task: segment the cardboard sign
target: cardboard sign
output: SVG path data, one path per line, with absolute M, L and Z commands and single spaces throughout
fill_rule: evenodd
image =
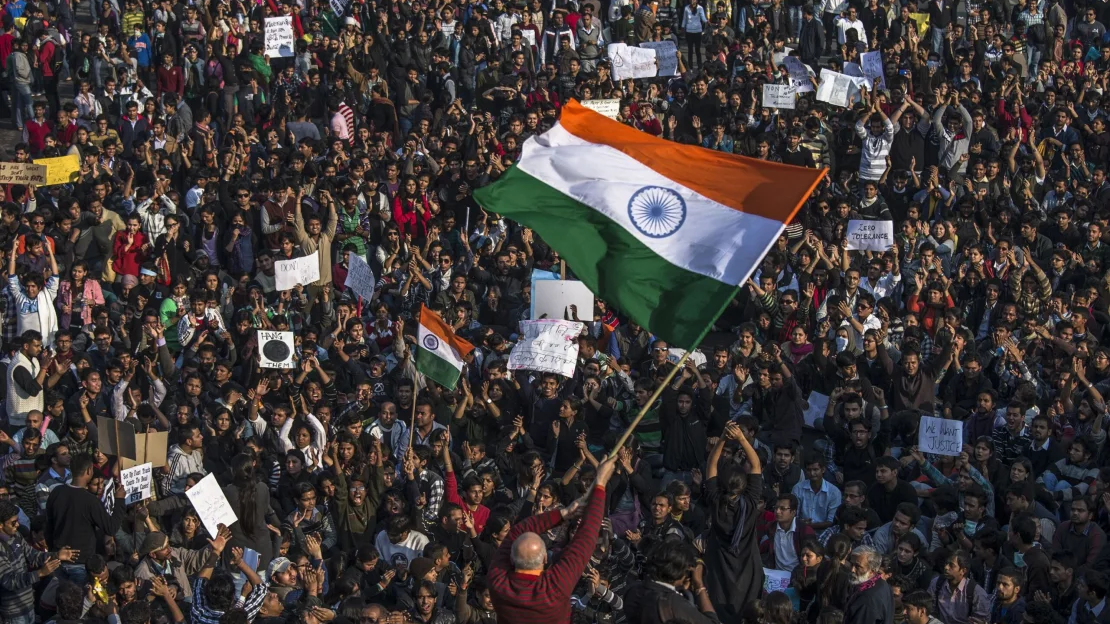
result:
M 541 280 L 534 283 L 532 298 L 534 302 L 533 313 L 533 319 L 538 319 L 546 314 L 546 318 L 563 320 L 571 318 L 569 305 L 576 305 L 578 321 L 594 321 L 594 295 L 584 283 L 576 280 Z
M 613 99 L 586 100 L 579 102 L 585 107 L 614 120 L 618 118 L 620 109 L 620 100 L 613 97 Z
M 634 79 L 655 77 L 658 73 L 655 50 L 651 48 L 632 47 L 622 43 L 615 43 L 608 46 L 608 55 L 611 62 L 613 79 L 618 81 L 628 79 Z
M 287 260 L 280 260 L 275 262 L 275 288 L 280 291 L 293 289 L 297 284 L 306 285 L 314 283 L 320 279 L 320 270 L 318 256 L 318 251 L 308 256 Z
M 270 58 L 281 57 L 294 57 L 294 34 L 292 24 L 292 15 L 273 18 L 265 18 L 264 26 L 265 56 Z
M 811 74 L 810 68 L 803 63 L 799 57 L 791 56 L 787 56 L 783 58 L 782 64 L 788 70 L 790 77 L 790 82 L 797 93 L 813 92 L 814 88 L 810 80 Z
M 291 369 L 295 367 L 294 358 L 294 343 L 293 332 L 257 330 L 257 339 L 260 356 L 260 367 L 274 369 Z
M 658 65 L 657 76 L 679 76 L 679 71 L 677 48 L 674 41 L 670 40 L 656 42 L 643 42 L 639 44 L 639 48 L 649 48 L 655 50 L 656 58 Z
M 129 468 L 149 462 L 154 467 L 166 466 L 169 437 L 169 432 L 149 431 L 145 433 L 136 433 L 132 424 L 105 417 L 97 417 L 98 447 L 105 455 L 113 455 L 119 458 L 121 468 Z
M 68 156 L 40 159 L 35 160 L 34 163 L 46 167 L 46 178 L 43 186 L 47 186 L 59 184 L 74 183 L 79 182 L 80 178 L 80 161 L 78 155 L 74 154 Z
M 886 89 L 885 78 L 882 59 L 880 51 L 865 52 L 860 56 L 861 62 L 861 67 L 863 75 L 870 79 L 875 86 L 879 89 Z
M 922 416 L 919 423 L 918 448 L 921 453 L 958 457 L 963 449 L 963 422 L 927 416 Z
M 219 486 L 214 475 L 209 474 L 186 492 L 186 496 L 190 500 L 209 535 L 214 536 L 218 533 L 218 525 L 222 524 L 229 527 L 238 519 Z
M 152 498 L 152 464 L 148 462 L 134 467 L 121 470 L 120 477 L 126 492 L 126 504 L 129 506 L 146 499 Z
M 145 433 L 135 433 L 134 427 L 129 423 L 105 417 L 97 417 L 98 435 L 98 447 L 104 454 L 118 456 L 122 468 L 129 468 L 146 463 L 151 463 L 152 467 L 166 466 L 169 437 L 169 432 L 149 431 Z
M 892 221 L 861 220 L 849 220 L 846 232 L 848 250 L 869 251 L 877 251 L 884 252 L 894 247 L 894 227 Z
M 4 162 L 0 162 L 0 184 L 41 185 L 45 185 L 47 178 L 47 167 L 41 164 Z
M 349 256 L 349 267 L 344 286 L 351 289 L 360 297 L 368 302 L 374 298 L 376 280 L 369 266 L 363 258 L 357 254 L 352 252 Z
M 795 109 L 795 104 L 796 92 L 794 87 L 790 85 L 764 84 L 762 94 L 762 106 L 767 108 L 784 109 Z
M 511 351 L 507 367 L 511 370 L 526 370 L 555 373 L 569 378 L 573 376 L 579 354 L 578 338 L 584 327 L 583 323 L 551 319 L 520 321 L 521 337 Z

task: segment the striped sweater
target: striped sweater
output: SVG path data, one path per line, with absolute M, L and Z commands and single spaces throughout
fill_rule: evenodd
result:
M 571 615 L 570 597 L 594 550 L 603 517 L 606 496 L 604 487 L 595 487 L 578 530 L 560 556 L 540 575 L 523 574 L 512 571 L 511 554 L 512 546 L 517 537 L 527 532 L 541 534 L 561 523 L 562 519 L 559 509 L 531 517 L 514 526 L 493 557 L 488 577 L 492 600 L 498 615 L 498 621 L 519 624 L 534 622 L 569 622 Z
M 50 553 L 35 550 L 18 533 L 7 540 L 0 538 L 0 613 L 4 620 L 25 617 L 35 617 L 35 602 L 33 585 L 40 579 L 35 571 L 44 565 Z

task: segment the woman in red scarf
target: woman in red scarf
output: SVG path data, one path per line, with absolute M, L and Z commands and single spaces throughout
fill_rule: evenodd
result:
M 431 210 L 426 198 L 421 198 L 418 189 L 417 180 L 410 176 L 404 179 L 402 187 L 393 201 L 392 216 L 402 236 L 409 235 L 415 239 L 425 237 L 428 221 L 432 218 Z

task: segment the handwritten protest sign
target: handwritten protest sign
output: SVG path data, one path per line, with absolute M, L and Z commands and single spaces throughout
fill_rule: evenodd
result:
M 70 183 L 77 183 L 80 179 L 80 161 L 77 153 L 65 156 L 51 158 L 39 159 L 35 160 L 34 164 L 46 166 L 46 179 L 43 186 Z
M 265 18 L 264 25 L 265 56 L 270 58 L 281 57 L 294 57 L 294 34 L 292 24 L 292 15 L 273 18 Z
M 510 353 L 508 364 L 509 370 L 527 370 L 556 373 L 568 377 L 573 376 L 579 353 L 578 337 L 584 327 L 584 323 L 552 319 L 520 321 L 521 337 Z
M 843 68 L 843 73 L 857 80 L 856 83 L 858 87 L 861 84 L 871 90 L 873 86 L 871 79 L 865 76 L 862 68 L 859 64 L 852 62 L 845 62 Z
M 623 80 L 655 77 L 658 72 L 656 61 L 656 50 L 649 48 L 632 47 L 622 43 L 616 43 L 608 45 L 608 55 L 612 65 L 613 80 Z
M 810 427 L 816 427 L 816 420 L 824 417 L 830 400 L 829 396 L 813 390 L 807 400 L 808 402 L 808 407 L 803 414 L 804 424 Z
M 927 416 L 922 416 L 919 424 L 918 449 L 923 453 L 950 456 L 959 456 L 963 448 L 963 422 Z
M 215 536 L 218 531 L 218 525 L 222 524 L 229 527 L 238 520 L 236 515 L 223 493 L 213 474 L 209 474 L 185 493 L 192 504 L 210 536 Z
M 767 108 L 786 109 L 795 109 L 795 92 L 793 85 L 764 84 L 762 94 L 762 106 Z
M 790 77 L 790 83 L 795 89 L 797 93 L 813 92 L 814 88 L 810 80 L 811 70 L 798 57 L 792 56 L 783 57 L 782 65 L 788 70 Z
M 885 89 L 886 86 L 882 60 L 880 51 L 865 52 L 860 56 L 861 62 L 861 67 L 863 75 L 870 79 L 877 89 Z
M 26 163 L 0 162 L 0 183 L 4 184 L 39 185 L 45 185 L 47 178 L 47 167 L 40 164 Z
M 320 279 L 320 272 L 318 256 L 318 251 L 308 256 L 287 260 L 279 260 L 274 263 L 275 271 L 275 288 L 280 291 L 293 289 L 297 284 L 306 285 L 314 283 Z
M 349 256 L 349 267 L 345 282 L 345 287 L 351 289 L 360 297 L 367 301 L 373 300 L 374 295 L 376 280 L 369 266 L 363 258 L 352 251 Z
M 138 466 L 121 470 L 120 477 L 126 492 L 126 504 L 131 505 L 152 497 L 152 463 L 145 463 Z
M 546 314 L 547 318 L 558 319 L 570 318 L 569 306 L 576 306 L 578 321 L 593 321 L 594 295 L 584 283 L 576 280 L 544 280 L 536 282 L 532 292 L 532 297 L 535 301 L 533 318 L 537 319 Z
M 848 227 L 846 231 L 847 241 L 847 250 L 852 251 L 886 251 L 894 247 L 894 227 L 892 221 L 857 220 L 849 220 Z
M 291 369 L 296 366 L 293 360 L 294 350 L 293 332 L 272 331 L 258 330 L 257 335 L 257 340 L 261 359 L 260 364 L 261 368 L 282 369 Z
M 816 96 L 817 100 L 841 107 L 848 107 L 852 92 L 853 82 L 850 76 L 822 68 Z
M 620 111 L 620 99 L 607 99 L 585 100 L 580 102 L 583 106 L 607 117 L 611 119 L 617 119 Z
M 784 591 L 790 587 L 790 579 L 791 573 L 787 571 L 782 571 L 773 569 L 763 568 L 765 577 L 763 588 L 766 593 L 778 591 Z
M 638 45 L 642 48 L 650 48 L 655 50 L 656 58 L 658 62 L 658 76 L 679 76 L 678 65 L 677 49 L 674 41 L 668 40 L 655 42 L 643 42 Z

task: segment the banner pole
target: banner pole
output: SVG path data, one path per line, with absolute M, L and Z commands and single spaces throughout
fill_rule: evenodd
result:
M 691 349 L 686 351 L 676 364 L 656 389 L 652 395 L 626 429 L 611 451 L 611 456 L 615 454 L 622 448 L 637 426 L 665 389 L 671 382 L 676 373 L 682 368 L 693 350 Z

